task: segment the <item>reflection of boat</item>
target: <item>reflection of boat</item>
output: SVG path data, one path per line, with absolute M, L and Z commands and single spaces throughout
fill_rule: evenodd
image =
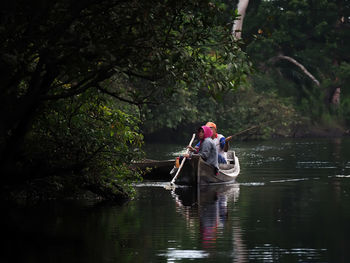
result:
M 205 206 L 206 204 L 215 203 L 224 196 L 227 201 L 234 202 L 238 201 L 239 193 L 239 183 L 234 183 L 232 184 L 227 184 L 209 185 L 201 186 L 196 188 L 186 187 L 179 187 L 174 189 L 173 193 L 177 203 L 181 206 L 188 206 L 192 207 L 196 205 L 199 206 Z
M 221 185 L 214 185 L 202 186 L 195 188 L 177 188 L 173 191 L 173 195 L 176 201 L 178 211 L 183 214 L 190 227 L 197 225 L 195 221 L 199 220 L 199 230 L 203 248 L 209 249 L 215 247 L 217 238 L 221 235 L 224 227 L 228 219 L 228 214 L 227 205 L 238 200 L 239 192 L 239 184 L 223 184 Z
M 229 215 L 229 211 L 234 211 L 234 209 L 230 209 L 229 205 L 238 201 L 239 193 L 239 184 L 235 183 L 231 184 L 211 185 L 195 187 L 182 187 L 174 188 L 172 194 L 176 202 L 177 211 L 185 217 L 188 229 L 192 235 L 198 233 L 200 237 L 202 248 L 210 252 L 206 257 L 216 257 L 220 246 L 225 242 L 229 242 L 227 238 L 232 237 L 232 248 L 233 262 L 242 263 L 249 262 L 247 255 L 247 250 L 243 240 L 243 235 L 240 224 L 239 216 L 236 214 Z
M 239 161 L 234 152 L 227 152 L 228 158 L 226 159 L 230 162 L 227 164 L 219 164 L 219 170 L 216 174 L 215 168 L 210 165 L 203 160 L 199 155 L 193 155 L 191 159 L 186 160 L 178 176 L 175 181 L 175 184 L 182 185 L 202 185 L 215 184 L 230 183 L 234 182 L 240 172 L 240 168 Z M 173 169 L 173 174 L 176 174 L 176 169 Z

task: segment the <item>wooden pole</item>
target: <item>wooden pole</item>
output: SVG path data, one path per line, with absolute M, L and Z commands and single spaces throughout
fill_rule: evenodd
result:
M 178 170 L 177 171 L 175 175 L 170 183 L 172 186 L 174 183 L 174 182 L 178 176 L 183 166 L 186 159 L 186 157 L 183 158 Z M 189 144 L 189 146 L 191 146 L 195 137 L 195 134 L 193 134 L 192 138 Z M 189 153 L 189 149 L 187 147 L 186 153 Z

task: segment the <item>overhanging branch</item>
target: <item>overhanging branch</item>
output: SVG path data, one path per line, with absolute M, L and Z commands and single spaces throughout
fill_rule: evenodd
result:
M 288 56 L 283 55 L 279 55 L 269 60 L 274 63 L 278 60 L 279 60 L 283 59 L 288 61 L 299 67 L 303 72 L 306 75 L 318 86 L 320 86 L 320 84 L 318 80 L 300 63 L 294 59 Z

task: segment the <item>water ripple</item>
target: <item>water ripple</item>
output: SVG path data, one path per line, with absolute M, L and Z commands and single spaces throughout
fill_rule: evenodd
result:
M 292 255 L 296 256 L 300 259 L 308 259 L 312 258 L 314 262 L 314 260 L 323 258 L 327 251 L 327 249 L 299 248 L 284 249 L 278 247 L 274 247 L 269 244 L 260 247 L 256 247 L 250 250 L 249 251 L 249 260 L 263 260 L 263 262 L 277 262 L 283 257 Z
M 304 161 L 298 161 L 297 164 L 296 168 L 314 168 L 329 169 L 333 169 L 338 168 L 332 164 L 334 163 L 322 161 L 308 161 L 302 162 Z
M 262 182 L 250 182 L 248 183 L 240 183 L 240 185 L 247 186 L 262 186 L 266 184 Z
M 168 248 L 168 250 L 164 253 L 159 253 L 158 256 L 162 256 L 168 258 L 168 262 L 174 262 L 175 260 L 188 259 L 198 259 L 205 258 L 209 256 L 209 253 L 202 250 L 183 250 L 172 248 Z
M 272 183 L 289 182 L 302 181 L 309 180 L 309 178 L 299 178 L 297 179 L 287 179 L 279 180 L 269 181 Z

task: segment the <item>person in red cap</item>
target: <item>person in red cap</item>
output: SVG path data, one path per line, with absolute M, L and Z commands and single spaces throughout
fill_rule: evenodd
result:
M 219 163 L 227 163 L 227 155 L 224 149 L 225 144 L 232 139 L 232 136 L 230 136 L 226 138 L 221 134 L 218 134 L 217 131 L 217 127 L 215 123 L 211 122 L 207 122 L 206 125 L 206 126 L 210 127 L 213 133 L 212 138 L 213 139 L 217 149 L 218 153 L 218 159 Z

